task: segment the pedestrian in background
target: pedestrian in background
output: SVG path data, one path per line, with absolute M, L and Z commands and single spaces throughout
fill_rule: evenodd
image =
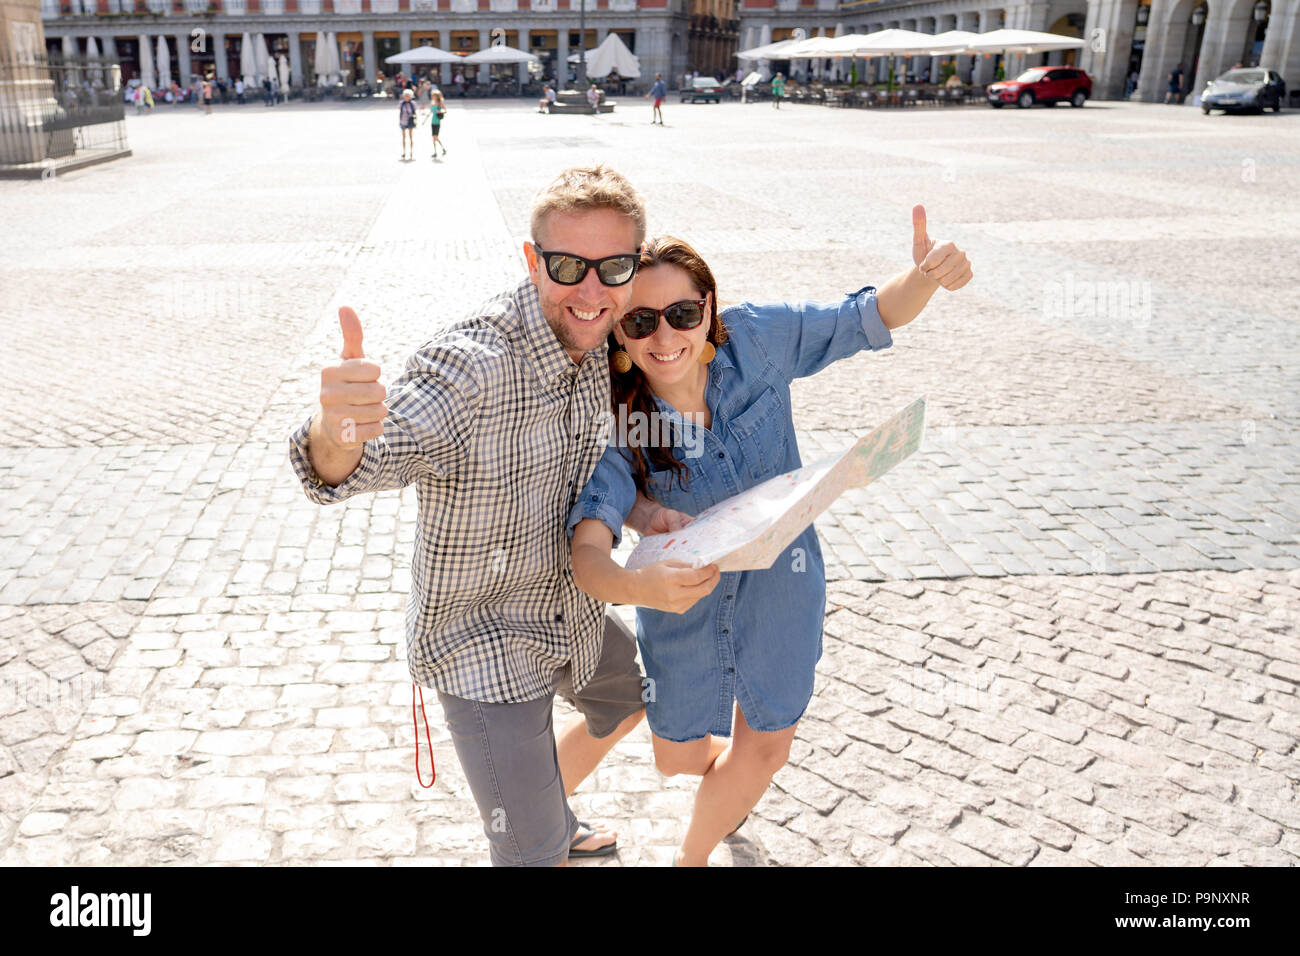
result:
M 440 90 L 434 89 L 431 93 L 431 107 L 430 122 L 433 146 L 433 158 L 437 159 L 439 148 L 444 156 L 446 150 L 440 139 L 440 127 L 446 114 L 445 100 Z
M 663 126 L 663 119 L 661 109 L 661 105 L 666 95 L 666 86 L 660 73 L 656 73 L 655 77 L 655 81 L 647 97 L 653 99 L 652 122 L 652 126 L 656 123 Z
M 211 114 L 212 98 L 212 84 L 208 78 L 204 77 L 201 84 L 202 101 L 204 106 L 205 114 Z
M 403 91 L 399 109 L 399 127 L 402 137 L 402 154 L 401 159 L 413 158 L 414 145 L 413 140 L 416 115 L 416 107 L 412 90 L 408 88 Z
M 1183 65 L 1180 61 L 1169 75 L 1168 80 L 1167 92 L 1165 98 L 1165 104 L 1176 103 L 1180 102 L 1183 84 Z
M 771 84 L 771 90 L 774 108 L 779 109 L 781 100 L 783 98 L 785 90 L 785 81 L 782 73 L 778 72 L 773 78 Z
M 236 102 L 241 105 L 245 104 L 245 87 L 242 78 L 236 78 L 235 84 Z

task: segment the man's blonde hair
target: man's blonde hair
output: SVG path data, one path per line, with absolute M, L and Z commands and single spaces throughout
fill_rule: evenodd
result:
M 638 248 L 644 240 L 646 231 L 646 213 L 643 199 L 627 179 L 617 172 L 603 165 L 586 167 L 572 167 L 565 170 L 535 197 L 531 213 L 530 228 L 533 240 L 537 242 L 547 216 L 554 212 L 580 212 L 599 209 L 611 209 L 624 215 L 633 223 L 636 233 L 636 244 Z

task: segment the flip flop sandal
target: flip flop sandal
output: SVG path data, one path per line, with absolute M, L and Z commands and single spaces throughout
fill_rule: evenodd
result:
M 594 849 L 586 850 L 575 849 L 576 844 L 580 843 L 600 833 L 595 828 L 582 821 L 577 821 L 579 830 L 571 842 L 568 857 L 572 859 L 579 859 L 606 856 L 616 853 L 618 848 L 617 841 Z

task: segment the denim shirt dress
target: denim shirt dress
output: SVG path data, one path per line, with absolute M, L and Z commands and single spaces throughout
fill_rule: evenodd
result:
M 723 573 L 716 589 L 682 615 L 637 607 L 637 637 L 647 677 L 647 717 L 653 734 L 678 743 L 731 732 L 733 699 L 751 728 L 764 733 L 788 728 L 799 720 L 811 699 L 815 666 L 821 655 L 826 591 L 824 565 L 815 529 L 810 524 L 769 569 Z M 893 342 L 879 314 L 874 287 L 868 286 L 834 304 L 740 304 L 721 313 L 730 334 L 709 366 L 705 400 L 712 414 L 711 429 L 686 421 L 666 402 L 656 399 L 659 411 L 672 422 L 675 457 L 689 467 L 689 484 L 668 480 L 673 471 L 650 471 L 649 489 L 657 502 L 692 516 L 769 478 L 802 467 L 794 431 L 789 383 L 864 349 L 883 350 Z M 619 448 L 617 430 L 568 519 L 569 534 L 583 518 L 596 518 L 611 528 L 616 544 L 637 496 L 631 464 Z

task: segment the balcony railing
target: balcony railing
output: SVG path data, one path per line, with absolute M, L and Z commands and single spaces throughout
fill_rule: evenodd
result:
M 532 11 L 545 12 L 549 12 L 557 9 L 556 0 L 532 0 L 531 7 Z
M 411 0 L 411 10 L 419 12 L 429 12 L 436 11 L 437 7 L 437 0 Z
M 322 4 L 321 0 L 298 0 L 298 8 L 301 13 L 310 14 L 320 14 L 322 11 Z
M 451 12 L 460 13 L 471 13 L 477 11 L 478 7 L 477 0 L 451 0 L 450 8 Z
M 518 8 L 517 0 L 489 0 L 489 7 L 492 12 L 515 12 Z
M 361 0 L 334 0 L 334 10 L 336 14 L 351 15 L 356 15 L 361 13 Z
M 609 10 L 617 12 L 626 12 L 635 11 L 637 6 L 637 0 L 609 0 Z
M 387 14 L 398 13 L 400 7 L 399 0 L 371 0 L 371 10 L 376 13 Z
M 281 15 L 285 13 L 285 0 L 262 0 L 259 4 L 259 8 L 263 14 L 272 15 Z

